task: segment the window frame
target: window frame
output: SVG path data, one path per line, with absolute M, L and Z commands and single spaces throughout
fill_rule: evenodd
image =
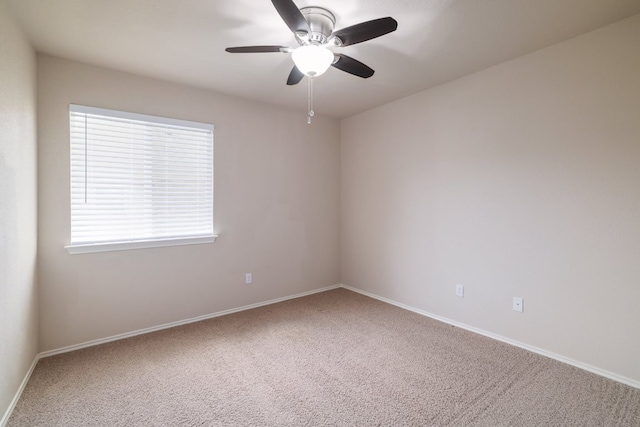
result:
M 153 238 L 149 236 L 141 238 L 91 242 L 72 242 L 65 247 L 69 254 L 75 254 L 127 250 L 161 247 L 213 243 L 218 236 L 214 231 L 214 135 L 214 124 L 197 122 L 143 114 L 73 104 L 69 104 L 69 145 L 70 151 L 69 155 L 70 213 L 70 241 L 73 235 L 73 215 L 74 203 L 73 194 L 74 179 L 73 175 L 74 163 L 73 157 L 74 151 L 74 144 L 72 132 L 73 114 L 86 114 L 102 116 L 108 118 L 129 120 L 148 123 L 154 126 L 163 125 L 174 126 L 202 130 L 210 132 L 211 151 L 210 155 L 211 167 L 210 185 L 211 205 L 211 234 L 207 233 L 192 235 Z

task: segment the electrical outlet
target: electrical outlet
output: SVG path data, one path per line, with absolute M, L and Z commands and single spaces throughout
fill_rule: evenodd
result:
M 513 310 L 519 312 L 523 312 L 523 298 L 515 297 L 513 299 Z
M 463 297 L 464 295 L 464 286 L 461 284 L 456 284 L 456 296 Z
M 252 273 L 246 273 L 245 276 L 245 283 L 248 284 L 252 284 Z

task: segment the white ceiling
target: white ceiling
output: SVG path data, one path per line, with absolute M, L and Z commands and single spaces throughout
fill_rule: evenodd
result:
M 228 54 L 224 47 L 250 45 L 296 45 L 292 35 L 270 2 L 265 0 L 1 0 L 10 5 L 37 50 L 52 55 L 124 71 L 181 83 L 277 105 L 306 109 L 306 83 L 287 87 L 286 79 L 293 65 L 289 54 L 275 53 L 251 54 Z M 316 113 L 343 118 L 565 40 L 640 12 L 640 0 L 295 0 L 297 6 L 320 6 L 330 9 L 336 16 L 336 30 L 379 17 L 391 16 L 399 22 L 398 31 L 360 44 L 333 50 L 357 58 L 377 71 L 373 77 L 365 80 L 332 68 L 314 81 Z

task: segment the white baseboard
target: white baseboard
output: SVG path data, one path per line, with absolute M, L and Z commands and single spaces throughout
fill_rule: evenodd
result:
M 20 386 L 9 406 L 0 420 L 0 427 L 5 427 L 13 411 L 29 380 L 34 370 L 37 363 L 40 358 L 39 355 L 36 355 Z
M 635 388 L 640 389 L 640 382 L 605 370 L 555 353 L 533 346 L 490 332 L 446 318 L 381 296 L 346 285 L 341 285 L 341 287 L 413 312 L 484 336 L 533 352 L 587 371 L 630 386 Z
M 341 287 L 341 285 L 334 285 L 327 287 L 313 290 L 249 305 L 213 313 L 157 326 L 133 331 L 104 338 L 93 340 L 78 344 L 39 353 L 35 357 L 30 368 L 24 378 L 19 388 L 5 413 L 0 421 L 0 427 L 5 427 L 37 364 L 40 359 L 51 356 L 119 340 L 183 325 L 235 313 L 277 303 L 310 295 L 336 289 Z
M 340 284 L 327 287 L 231 309 L 183 320 L 112 336 L 39 353 L 35 357 L 19 388 L 0 422 L 0 427 L 5 427 L 13 411 L 29 380 L 38 361 L 42 358 L 73 351 L 106 343 L 200 321 L 281 302 L 339 288 L 344 288 L 416 313 L 490 338 L 498 340 L 576 367 L 636 388 L 640 389 L 640 382 L 619 375 L 536 347 L 471 326 L 403 304 L 393 300 L 349 286 Z
M 43 352 L 39 354 L 40 358 L 47 357 L 98 345 L 149 333 L 171 328 L 201 321 L 230 314 L 248 310 L 285 301 L 323 292 L 341 287 L 341 285 L 334 285 L 328 287 L 291 295 L 253 304 L 200 316 L 147 328 L 137 330 L 108 337 L 89 341 L 82 343 Z

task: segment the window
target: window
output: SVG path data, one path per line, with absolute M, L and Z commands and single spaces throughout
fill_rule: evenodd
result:
M 76 253 L 213 242 L 215 237 L 213 230 L 213 125 L 75 105 L 70 105 L 71 191 L 71 243 L 67 248 L 70 253 Z

